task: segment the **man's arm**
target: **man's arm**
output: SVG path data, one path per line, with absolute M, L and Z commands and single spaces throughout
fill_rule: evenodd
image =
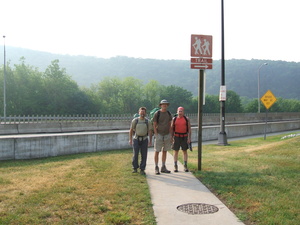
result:
M 154 134 L 156 137 L 157 133 L 157 122 L 153 122 L 153 128 Z
M 191 132 L 191 125 L 189 117 L 188 119 L 188 143 L 191 143 L 191 137 L 192 133 Z
M 170 127 L 170 130 L 171 138 L 175 137 L 174 136 L 174 119 L 172 119 Z
M 153 137 L 152 133 L 152 129 L 149 129 L 148 133 L 149 135 L 149 141 L 148 146 L 152 146 L 152 135 Z
M 129 132 L 129 144 L 132 145 L 132 141 L 135 128 L 133 121 L 132 120 Z
M 133 131 L 132 127 L 131 129 L 130 127 L 129 134 L 129 144 L 132 145 Z

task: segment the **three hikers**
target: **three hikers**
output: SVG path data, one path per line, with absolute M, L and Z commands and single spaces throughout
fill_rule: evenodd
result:
M 161 100 L 159 107 L 153 110 L 150 114 L 153 113 L 151 121 L 146 118 L 146 108 L 142 106 L 139 110 L 139 115 L 132 120 L 129 133 L 129 142 L 133 147 L 133 153 L 132 162 L 133 172 L 136 173 L 138 168 L 140 168 L 140 174 L 145 175 L 146 162 L 147 160 L 148 146 L 152 146 L 152 129 L 155 138 L 154 141 L 154 152 L 155 174 L 166 173 L 172 172 L 166 168 L 167 151 L 173 149 L 174 151 L 174 172 L 178 172 L 178 165 L 177 163 L 179 150 L 182 149 L 184 162 L 184 172 L 189 172 L 187 165 L 188 156 L 187 151 L 188 147 L 191 142 L 191 126 L 190 119 L 184 115 L 184 107 L 178 107 L 176 115 L 172 118 L 171 114 L 168 110 L 169 102 L 166 100 Z M 162 151 L 162 162 L 161 169 L 159 169 L 159 155 Z M 141 159 L 140 166 L 138 163 L 139 152 L 141 152 Z

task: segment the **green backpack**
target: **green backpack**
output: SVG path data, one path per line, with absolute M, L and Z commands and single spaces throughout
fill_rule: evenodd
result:
M 155 108 L 151 110 L 149 116 L 149 120 L 150 118 L 151 123 L 153 123 L 153 119 L 156 112 L 160 110 L 160 108 Z
M 150 111 L 150 116 L 149 114 L 150 117 L 149 118 L 152 125 L 153 123 L 153 121 L 155 113 L 158 111 L 157 120 L 158 121 L 159 121 L 160 113 L 160 108 L 155 108 Z M 168 111 L 167 111 L 170 116 L 171 116 L 171 113 Z

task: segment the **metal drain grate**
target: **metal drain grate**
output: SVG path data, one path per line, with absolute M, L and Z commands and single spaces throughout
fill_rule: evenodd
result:
M 217 212 L 218 212 L 219 209 L 216 206 L 202 203 L 189 203 L 187 204 L 179 205 L 177 208 L 179 211 L 193 215 L 202 214 L 211 214 Z

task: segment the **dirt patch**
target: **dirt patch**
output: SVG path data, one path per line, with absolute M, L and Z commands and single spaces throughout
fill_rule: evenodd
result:
M 244 151 L 246 152 L 250 152 L 264 150 L 272 148 L 276 146 L 277 147 L 282 144 L 274 143 L 269 143 L 271 144 L 260 145 L 262 146 L 258 146 L 246 147 L 248 148 Z
M 75 160 L 63 165 L 59 165 L 56 167 L 52 167 L 48 169 L 42 168 L 36 168 L 29 171 L 20 171 L 10 174 L 11 178 L 8 178 L 11 184 L 5 185 L 4 189 L 0 188 L 0 192 L 10 197 L 16 197 L 21 194 L 22 195 L 38 190 L 42 188 L 50 188 L 53 184 L 62 179 L 71 171 L 79 166 L 80 166 L 80 160 Z M 44 171 L 47 170 L 47 172 Z

